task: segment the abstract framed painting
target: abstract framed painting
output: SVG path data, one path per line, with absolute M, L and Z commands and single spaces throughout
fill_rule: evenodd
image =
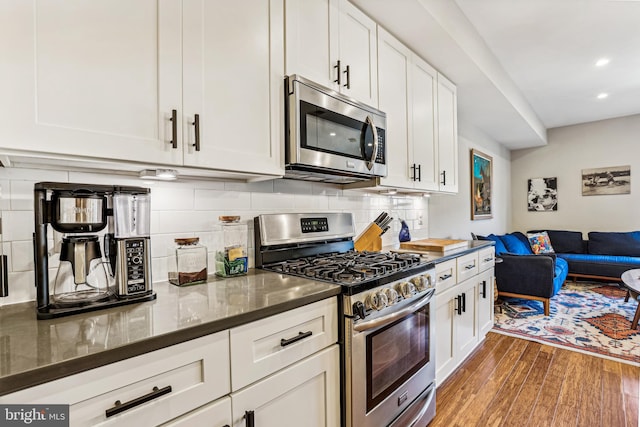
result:
M 471 220 L 487 219 L 492 218 L 492 157 L 485 154 L 475 149 L 471 149 L 471 157 L 470 161 L 471 167 Z

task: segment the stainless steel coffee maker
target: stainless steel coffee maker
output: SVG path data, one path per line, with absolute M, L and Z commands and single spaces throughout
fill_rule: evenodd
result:
M 43 182 L 34 185 L 34 203 L 35 223 L 34 244 L 35 278 L 37 293 L 37 314 L 39 319 L 43 319 L 155 299 L 151 282 L 150 239 L 150 190 L 142 187 Z M 47 231 L 49 223 L 53 230 L 63 235 L 60 247 L 60 262 L 51 293 L 49 275 L 49 252 Z M 100 250 L 102 237 L 104 253 Z M 97 234 L 106 229 L 106 233 Z

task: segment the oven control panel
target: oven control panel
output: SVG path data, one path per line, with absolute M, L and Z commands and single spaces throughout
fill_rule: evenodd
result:
M 350 296 L 351 315 L 356 320 L 365 318 L 371 315 L 394 310 L 392 306 L 405 303 L 414 298 L 419 297 L 426 293 L 430 289 L 435 288 L 435 277 L 434 270 L 428 270 L 418 275 L 392 283 L 388 284 Z
M 302 233 L 319 232 L 328 232 L 329 230 L 327 217 L 323 218 L 301 218 L 300 220 Z

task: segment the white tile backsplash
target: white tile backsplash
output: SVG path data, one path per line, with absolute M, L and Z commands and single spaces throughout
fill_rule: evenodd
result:
M 210 273 L 215 269 L 213 262 L 216 248 L 222 246 L 222 234 L 219 230 L 218 215 L 241 215 L 241 221 L 247 223 L 249 232 L 247 244 L 250 266 L 254 266 L 253 218 L 259 214 L 286 212 L 353 212 L 357 235 L 384 210 L 394 216 L 393 227 L 383 238 L 383 245 L 396 244 L 399 227 L 398 217 L 407 219 L 413 237 L 427 237 L 428 199 L 417 197 L 394 197 L 350 190 L 343 191 L 338 185 L 288 180 L 272 180 L 249 183 L 205 181 L 147 182 L 128 176 L 54 170 L 0 168 L 0 208 L 3 217 L 4 249 L 9 258 L 9 297 L 0 299 L 0 306 L 35 299 L 32 244 L 33 222 L 33 183 L 41 181 L 77 182 L 145 186 L 151 189 L 152 210 L 151 215 L 151 234 L 152 277 L 154 281 L 166 281 L 167 269 L 175 238 L 197 236 L 208 249 Z M 53 284 L 59 257 L 55 253 L 50 259 L 50 279 Z

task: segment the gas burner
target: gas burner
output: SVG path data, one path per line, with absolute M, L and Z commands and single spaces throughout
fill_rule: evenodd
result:
M 348 285 L 360 283 L 394 273 L 409 269 L 423 263 L 418 255 L 408 254 L 369 252 L 362 252 L 348 251 L 350 252 L 322 254 L 279 262 L 265 267 L 273 271 L 288 274 L 296 275 Z

